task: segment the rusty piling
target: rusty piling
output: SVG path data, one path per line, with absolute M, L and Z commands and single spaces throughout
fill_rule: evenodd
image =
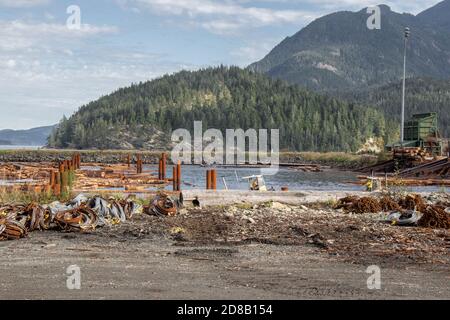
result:
M 177 191 L 181 191 L 181 180 L 182 182 L 181 174 L 182 176 L 181 167 L 181 162 L 179 161 L 178 160 L 176 174 L 177 178 Z
M 161 180 L 166 180 L 166 176 L 167 176 L 166 172 L 167 166 L 167 155 L 166 153 L 162 153 L 161 159 L 162 163 L 162 173 Z
M 217 190 L 217 171 L 214 169 L 215 170 L 211 170 L 211 189 L 213 190 Z
M 177 167 L 175 166 L 173 166 L 172 175 L 172 183 L 173 191 L 177 191 Z
M 206 190 L 210 190 L 211 188 L 211 170 L 207 170 L 206 173 Z

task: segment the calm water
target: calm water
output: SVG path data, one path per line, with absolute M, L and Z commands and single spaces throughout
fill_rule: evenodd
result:
M 291 190 L 361 190 L 362 187 L 344 183 L 342 182 L 356 179 L 356 174 L 338 171 L 332 171 L 316 173 L 309 173 L 285 168 L 281 168 L 276 175 L 264 177 L 268 188 L 273 188 L 278 191 L 283 187 L 287 187 Z M 224 179 L 229 189 L 242 190 L 248 190 L 248 181 L 241 178 L 243 177 L 262 174 L 258 168 L 228 168 L 217 168 L 217 185 L 218 189 L 225 189 Z M 195 166 L 184 166 L 182 170 L 182 176 L 185 189 L 205 189 L 206 185 L 206 168 Z
M 305 172 L 287 168 L 280 168 L 279 172 L 275 175 L 271 176 L 265 176 L 266 185 L 269 189 L 273 188 L 278 191 L 283 187 L 287 187 L 292 191 L 300 191 L 304 190 L 319 191 L 363 191 L 365 187 L 345 182 L 356 181 L 358 173 L 334 170 L 329 170 L 317 173 Z M 218 167 L 217 170 L 217 187 L 221 190 L 225 190 L 225 182 L 230 190 L 248 190 L 248 181 L 241 178 L 260 174 L 260 169 L 256 168 L 233 168 L 229 167 L 223 168 Z M 183 166 L 182 169 L 183 190 L 202 189 L 206 189 L 206 172 L 207 168 L 198 166 Z M 443 188 L 436 186 L 431 187 L 404 187 L 401 189 L 413 192 L 432 192 L 443 191 Z M 0 172 L 0 185 L 19 183 L 24 181 L 3 181 Z M 145 171 L 152 171 L 157 174 L 157 166 L 144 166 Z M 171 177 L 172 166 L 168 166 L 168 176 Z M 95 170 L 101 168 L 89 167 L 81 167 L 85 169 Z M 121 187 L 114 189 L 107 189 L 119 191 L 123 190 Z M 171 190 L 171 185 L 166 188 Z
M 266 185 L 269 189 L 273 187 L 277 191 L 281 190 L 281 187 L 287 187 L 292 191 L 310 190 L 315 191 L 364 191 L 366 187 L 345 182 L 356 181 L 359 173 L 345 171 L 331 170 L 316 173 L 310 172 L 304 172 L 287 168 L 280 168 L 279 172 L 273 176 L 265 176 Z M 256 168 L 217 168 L 217 187 L 221 190 L 225 189 L 224 179 L 229 189 L 238 190 L 248 190 L 248 181 L 241 178 L 243 177 L 260 174 L 260 170 Z M 206 168 L 197 166 L 183 166 L 182 171 L 183 189 L 206 189 Z M 442 191 L 441 187 L 437 186 L 435 187 L 408 187 L 403 189 L 413 192 L 427 192 Z M 157 172 L 157 167 L 150 166 L 145 168 Z M 171 176 L 171 167 L 169 166 L 168 175 Z M 172 188 L 169 185 L 168 189 Z

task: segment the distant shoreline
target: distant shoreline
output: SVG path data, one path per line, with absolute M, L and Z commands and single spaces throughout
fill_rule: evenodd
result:
M 18 145 L 9 144 L 11 145 L 1 144 L 0 144 L 0 151 L 13 150 L 18 150 L 16 151 L 25 150 L 38 150 L 42 148 L 44 147 L 42 146 L 34 146 Z
M 120 163 L 124 163 L 128 154 L 132 156 L 132 163 L 135 154 L 140 154 L 145 164 L 157 164 L 162 152 L 170 153 L 170 151 L 161 151 L 117 150 L 71 150 L 41 149 L 37 146 L 31 146 L 27 149 L 20 149 L 18 145 L 14 148 L 4 149 L 0 146 L 0 162 L 52 162 L 70 158 L 76 152 L 81 154 L 82 161 L 88 163 L 109 163 L 113 164 Z M 374 164 L 380 159 L 374 155 L 361 155 L 339 152 L 320 153 L 316 152 L 280 152 L 280 163 L 305 164 L 315 164 L 332 167 L 333 168 L 351 170 L 356 169 Z

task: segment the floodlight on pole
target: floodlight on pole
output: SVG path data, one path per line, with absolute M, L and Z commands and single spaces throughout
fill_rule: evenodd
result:
M 403 147 L 404 138 L 404 134 L 405 114 L 405 103 L 406 83 L 406 63 L 407 43 L 408 39 L 410 35 L 410 28 L 406 27 L 404 31 L 404 57 L 403 78 L 402 99 L 401 121 L 401 134 L 400 132 L 401 142 L 401 143 Z

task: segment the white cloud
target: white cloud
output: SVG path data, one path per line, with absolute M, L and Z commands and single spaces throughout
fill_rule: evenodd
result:
M 285 5 L 286 4 L 293 6 L 301 7 L 310 6 L 314 7 L 314 12 L 320 13 L 321 15 L 335 11 L 342 10 L 359 10 L 369 6 L 384 4 L 390 6 L 393 10 L 401 13 L 404 12 L 416 14 L 442 1 L 443 0 L 410 0 L 406 1 L 402 0 L 257 0 L 256 2 L 266 3 L 281 4 Z M 235 0 L 241 3 L 255 2 L 250 0 Z
M 439 0 L 416 0 L 412 1 L 390 0 L 377 1 L 370 0 L 245 0 L 121 0 L 117 0 L 123 8 L 140 8 L 147 9 L 156 14 L 170 16 L 182 16 L 188 19 L 190 25 L 196 25 L 217 34 L 233 34 L 242 29 L 252 27 L 259 27 L 271 25 L 289 24 L 304 25 L 321 16 L 331 12 L 342 10 L 360 10 L 366 7 L 384 3 L 390 6 L 394 11 L 411 13 L 415 14 L 439 2 Z M 291 9 L 274 9 L 275 6 L 289 7 Z M 268 4 L 272 4 L 269 9 Z
M 56 51 L 44 57 L 45 61 L 38 61 L 25 54 L 17 58 L 14 68 L 1 68 L 9 61 L 3 58 L 0 51 L 0 67 L 0 105 L 0 129 L 5 128 L 21 129 L 58 123 L 64 114 L 69 116 L 81 106 L 119 88 L 141 81 L 152 79 L 166 73 L 171 73 L 184 68 L 191 69 L 195 66 L 188 66 L 159 59 L 144 59 L 145 54 L 137 53 L 124 54 L 120 56 L 101 48 L 97 58 L 90 58 L 94 54 L 90 52 L 88 59 L 73 57 L 68 57 L 61 59 Z
M 16 65 L 16 61 L 12 59 L 10 59 L 6 62 L 6 66 L 10 68 L 14 68 Z
M 237 64 L 243 66 L 243 67 L 249 65 L 249 64 L 260 60 L 272 50 L 282 39 L 266 39 L 263 41 L 252 41 L 241 47 L 231 52 L 231 55 L 237 59 Z
M 50 3 L 50 0 L 0 0 L 0 6 L 6 7 L 17 8 L 24 8 L 37 6 L 46 5 Z
M 168 15 L 183 16 L 189 19 L 199 26 L 216 33 L 227 33 L 245 27 L 257 27 L 287 23 L 298 23 L 311 20 L 316 16 L 309 11 L 299 10 L 278 10 L 269 8 L 250 6 L 244 6 L 236 1 L 189 0 L 120 0 L 121 5 L 127 4 L 136 7 L 141 7 L 146 8 L 159 15 Z
M 117 28 L 108 26 L 83 25 L 82 30 L 68 30 L 65 25 L 53 23 L 37 23 L 18 20 L 12 21 L 0 21 L 0 114 L 0 128 L 26 128 L 57 123 L 65 113 L 69 117 L 78 107 L 114 90 L 138 81 L 143 81 L 181 69 L 182 65 L 166 60 L 167 56 L 153 54 L 115 45 L 115 39 L 119 34 Z
M 30 48 L 43 45 L 50 42 L 54 44 L 60 43 L 62 41 L 70 41 L 81 38 L 104 34 L 114 33 L 118 31 L 117 28 L 109 26 L 95 26 L 87 24 L 83 24 L 81 29 L 68 29 L 65 24 L 45 23 L 30 23 L 18 20 L 13 21 L 0 21 L 0 49 L 7 50 L 14 50 Z

